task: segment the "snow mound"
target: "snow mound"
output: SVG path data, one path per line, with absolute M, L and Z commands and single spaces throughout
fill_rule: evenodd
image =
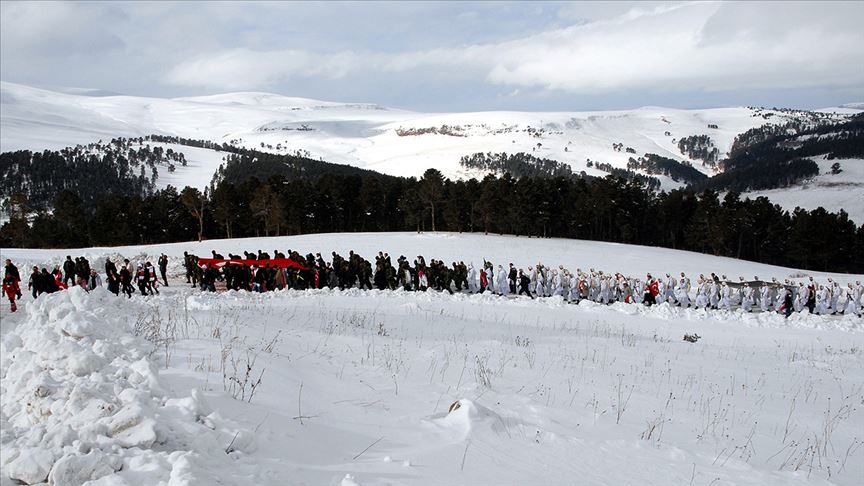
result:
M 346 474 L 344 478 L 340 481 L 340 486 L 360 486 L 360 485 L 351 474 Z
M 447 435 L 457 442 L 468 439 L 474 430 L 497 430 L 502 421 L 500 416 L 492 410 L 476 403 L 469 399 L 462 398 L 454 402 L 447 413 L 442 416 L 433 417 L 432 422 L 443 435 Z
M 205 476 L 212 463 L 228 461 L 231 455 L 224 452 L 232 437 L 246 434 L 210 410 L 199 391 L 193 390 L 191 396 L 179 399 L 168 397 L 159 384 L 158 372 L 150 357 L 152 345 L 132 335 L 127 323 L 116 317 L 125 315 L 121 308 L 130 305 L 101 288 L 89 293 L 76 287 L 37 299 L 30 308 L 28 318 L 0 341 L 0 401 L 2 408 L 0 415 L 0 464 L 11 479 L 28 485 L 47 481 L 56 485 L 79 484 L 113 475 L 130 480 L 129 484 L 146 483 Z M 208 451 L 211 456 L 203 458 L 193 451 Z

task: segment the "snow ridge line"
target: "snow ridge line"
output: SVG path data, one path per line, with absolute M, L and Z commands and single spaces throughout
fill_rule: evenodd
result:
M 28 317 L 0 341 L 0 463 L 7 477 L 25 484 L 48 482 L 53 485 L 70 485 L 100 479 L 116 484 L 160 484 L 178 485 L 202 482 L 213 484 L 228 479 L 216 472 L 232 463 L 253 446 L 252 435 L 209 409 L 197 388 L 186 398 L 172 398 L 160 387 L 157 368 L 151 357 L 153 345 L 133 335 L 128 319 L 130 305 L 143 305 L 120 299 L 100 287 L 89 293 L 75 286 L 67 291 L 44 296 L 27 307 Z M 233 439 L 232 452 L 226 451 L 226 445 Z

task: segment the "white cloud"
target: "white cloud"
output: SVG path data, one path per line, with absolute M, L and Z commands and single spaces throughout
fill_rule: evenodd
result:
M 79 86 L 147 96 L 184 96 L 236 90 L 269 90 L 291 95 L 328 99 L 350 98 L 415 109 L 581 109 L 663 104 L 684 107 L 766 103 L 788 106 L 823 106 L 864 98 L 864 41 L 859 24 L 864 16 L 864 2 L 740 2 L 718 3 L 579 2 L 391 2 L 387 3 L 269 2 L 4 2 L 0 2 L 0 79 L 48 87 Z M 503 95 L 519 89 L 519 96 Z
M 292 78 L 301 77 L 337 79 L 356 69 L 360 58 L 349 51 L 323 56 L 300 50 L 286 50 L 257 52 L 246 49 L 233 49 L 213 55 L 181 63 L 170 70 L 167 76 L 168 82 L 181 85 L 228 89 L 245 89 L 269 86 Z
M 630 90 L 716 90 L 861 86 L 864 82 L 864 33 L 848 18 L 864 18 L 864 3 L 852 2 L 845 4 L 746 4 L 704 3 L 640 5 L 610 19 L 585 22 L 510 41 L 393 53 L 372 51 L 315 52 L 293 49 L 262 51 L 242 48 L 216 52 L 174 65 L 166 79 L 169 84 L 220 89 L 266 88 L 294 78 L 340 79 L 356 73 L 388 75 L 430 69 L 447 71 L 453 79 L 484 79 L 490 84 L 557 90 L 579 94 L 608 93 Z
M 26 53 L 39 52 L 42 56 L 59 57 L 92 53 L 102 55 L 109 51 L 123 48 L 124 44 L 120 37 L 110 31 L 110 26 L 125 14 L 114 8 L 90 4 L 76 4 L 65 2 L 1 2 L 0 7 L 0 38 L 6 55 L 12 55 L 20 51 Z

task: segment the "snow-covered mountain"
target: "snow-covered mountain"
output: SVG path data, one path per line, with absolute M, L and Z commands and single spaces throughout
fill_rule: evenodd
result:
M 342 163 L 400 176 L 418 176 L 431 166 L 451 177 L 483 176 L 479 171 L 460 167 L 459 158 L 479 152 L 525 153 L 570 164 L 574 171 L 602 177 L 608 173 L 596 167 L 598 163 L 625 169 L 629 160 L 650 153 L 688 163 L 709 176 L 718 168 L 683 154 L 678 142 L 685 137 L 707 135 L 722 160 L 738 134 L 765 124 L 808 119 L 838 120 L 862 110 L 855 104 L 813 112 L 742 107 L 693 110 L 647 107 L 631 110 L 587 112 L 521 112 L 419 113 L 360 103 L 337 103 L 253 92 L 170 99 L 123 96 L 94 96 L 46 90 L 5 82 L 0 85 L 0 151 L 55 149 L 113 138 L 160 134 L 225 143 L 277 153 L 300 153 L 331 162 Z M 864 210 L 846 206 L 850 192 L 864 195 L 864 177 L 854 161 L 844 164 L 848 168 L 807 201 L 831 210 L 846 209 L 859 221 L 864 221 Z M 159 184 L 206 186 L 224 155 L 213 151 L 166 144 L 165 148 L 183 152 L 190 164 L 160 178 Z M 655 174 L 664 189 L 680 187 L 683 183 Z M 780 197 L 776 199 L 794 209 L 796 198 Z

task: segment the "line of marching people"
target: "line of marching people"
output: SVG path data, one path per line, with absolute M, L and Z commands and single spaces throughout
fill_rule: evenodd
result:
M 778 312 L 788 316 L 797 311 L 823 315 L 862 315 L 864 289 L 860 281 L 843 286 L 829 277 L 826 284 L 818 284 L 811 276 L 808 282 L 763 281 L 757 276 L 751 281 L 731 281 L 724 275 L 699 276 L 694 283 L 682 272 L 677 276 L 654 277 L 650 273 L 644 278 L 605 273 L 594 269 L 570 271 L 562 265 L 555 268 L 539 264 L 518 270 L 512 263 L 506 267 L 485 261 L 480 268 L 460 261 L 449 264 L 435 259 L 428 261 L 420 254 L 412 262 L 400 255 L 394 263 L 387 252 L 378 252 L 373 262 L 352 251 L 345 257 L 333 251 L 328 263 L 319 253 L 303 256 L 297 251 L 267 253 L 261 250 L 240 255 L 229 254 L 227 259 L 215 251 L 206 259 L 184 252 L 183 263 L 187 283 L 204 291 L 241 290 L 261 292 L 285 289 L 353 288 L 386 290 L 466 292 L 504 295 L 524 295 L 530 298 L 558 296 L 568 302 L 577 303 L 586 300 L 602 304 L 618 302 L 649 305 L 664 303 L 684 307 L 770 312 Z M 157 262 L 161 283 L 155 266 L 145 261 L 134 263 L 126 258 L 119 267 L 107 258 L 105 265 L 105 280 L 109 291 L 131 297 L 138 290 L 142 296 L 158 294 L 160 285 L 168 285 L 167 276 L 168 257 L 163 253 Z M 42 293 L 64 289 L 70 281 L 89 290 L 101 285 L 101 278 L 83 256 L 73 260 L 68 256 L 62 271 L 57 266 L 52 274 L 35 266 L 29 285 L 35 298 Z M 18 269 L 7 259 L 3 288 L 14 309 L 16 297 L 21 298 Z M 294 263 L 286 268 L 276 264 L 286 261 Z
M 397 257 L 395 265 L 388 253 L 378 252 L 373 263 L 352 251 L 345 258 L 333 251 L 330 262 L 325 261 L 320 253 L 303 255 L 289 249 L 287 258 L 298 263 L 304 268 L 278 268 L 266 265 L 271 256 L 266 252 L 243 252 L 244 256 L 229 254 L 228 261 L 255 261 L 251 266 L 226 264 L 221 268 L 201 263 L 197 256 L 184 253 L 187 282 L 204 290 L 229 289 L 259 291 L 319 288 L 402 289 L 408 291 L 485 292 L 501 295 L 524 295 L 530 298 L 556 296 L 573 303 L 587 300 L 604 304 L 619 302 L 649 305 L 668 303 L 674 306 L 731 310 L 738 308 L 745 312 L 777 312 L 787 315 L 805 310 L 813 314 L 844 314 L 861 316 L 864 288 L 859 281 L 844 288 L 830 278 L 826 284 L 818 285 L 811 276 L 809 283 L 763 281 L 757 276 L 750 282 L 739 276 L 738 281 L 731 281 L 724 275 L 698 276 L 694 284 L 683 271 L 678 278 L 667 273 L 665 277 L 627 277 L 620 273 L 609 274 L 593 269 L 571 272 L 561 265 L 554 269 L 540 264 L 519 270 L 511 263 L 506 267 L 485 261 L 480 269 L 461 261 L 448 264 L 440 260 L 427 260 L 420 254 L 412 262 L 403 256 Z M 213 261 L 224 259 L 222 255 L 212 251 Z M 274 258 L 286 258 L 285 253 L 274 251 Z

